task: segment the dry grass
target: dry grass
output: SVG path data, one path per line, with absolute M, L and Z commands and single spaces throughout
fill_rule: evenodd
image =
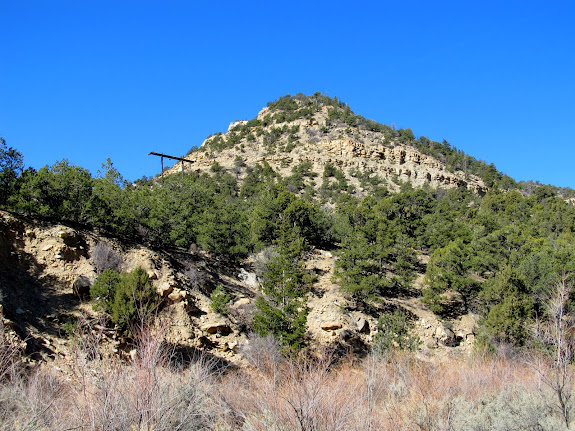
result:
M 541 383 L 539 375 L 521 360 L 477 360 L 466 362 L 451 361 L 439 365 L 417 360 L 411 354 L 383 357 L 372 355 L 360 363 L 348 362 L 331 368 L 327 360 L 308 362 L 288 361 L 263 364 L 258 368 L 227 376 L 218 384 L 220 393 L 235 422 L 228 422 L 229 429 L 260 430 L 470 430 L 513 429 L 554 430 L 562 428 L 561 419 L 546 407 L 550 394 Z
M 95 430 L 193 430 L 210 429 L 215 415 L 214 405 L 208 394 L 211 387 L 211 366 L 204 360 L 200 359 L 182 369 L 176 369 L 169 363 L 170 353 L 149 328 L 145 328 L 139 334 L 136 353 L 129 363 L 100 355 L 98 349 L 101 334 L 96 329 L 79 326 L 78 341 L 67 370 L 55 371 L 44 365 L 29 373 L 14 374 L 8 383 L 2 386 L 0 397 L 0 429 L 21 430 L 70 430 L 74 429 Z
M 0 429 L 21 430 L 246 430 L 363 430 L 550 430 L 565 429 L 560 416 L 547 405 L 552 394 L 543 383 L 541 369 L 535 370 L 520 359 L 477 359 L 465 362 L 451 361 L 440 364 L 425 363 L 411 355 L 370 356 L 360 362 L 351 359 L 334 365 L 327 354 L 318 359 L 290 360 L 281 358 L 273 350 L 275 345 L 269 340 L 255 341 L 249 351 L 252 361 L 249 368 L 216 375 L 207 361 L 201 359 L 182 368 L 170 365 L 171 353 L 161 341 L 163 328 L 144 328 L 139 334 L 135 354 L 129 362 L 104 357 L 97 352 L 101 334 L 93 328 L 80 327 L 81 333 L 68 369 L 63 372 L 44 366 L 31 371 L 9 372 L 0 388 Z
M 0 382 L 4 381 L 18 372 L 22 365 L 22 354 L 23 348 L 19 345 L 17 336 L 6 327 L 3 322 L 0 314 Z

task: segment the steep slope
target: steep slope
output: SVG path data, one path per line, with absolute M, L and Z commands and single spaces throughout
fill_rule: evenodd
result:
M 450 169 L 446 158 L 442 161 L 417 149 L 411 131 L 398 130 L 356 116 L 346 105 L 318 94 L 311 96 L 288 96 L 268 105 L 253 120 L 232 122 L 227 133 L 212 136 L 205 140 L 199 149 L 185 156 L 194 164 L 175 165 L 168 174 L 191 170 L 207 171 L 217 162 L 221 167 L 234 171 L 240 180 L 245 176 L 246 167 L 267 163 L 275 171 L 284 176 L 289 176 L 297 166 L 305 164 L 307 169 L 321 178 L 328 164 L 342 171 L 351 192 L 366 193 L 366 181 L 385 186 L 392 191 L 398 191 L 402 182 L 409 182 L 415 187 L 449 188 L 465 186 L 478 194 L 484 194 L 487 188 L 482 178 L 462 169 Z M 427 145 L 432 144 L 442 148 L 442 144 L 420 140 Z M 317 190 L 322 184 L 317 180 L 314 185 Z
M 113 331 L 113 326 L 101 312 L 93 309 L 94 302 L 89 297 L 89 288 L 97 277 L 94 255 L 98 244 L 105 244 L 119 256 L 119 269 L 126 272 L 140 266 L 145 270 L 158 294 L 159 317 L 169 325 L 165 341 L 179 350 L 192 352 L 199 348 L 226 360 L 233 355 L 228 343 L 235 347 L 241 338 L 237 327 L 210 309 L 209 293 L 217 281 L 231 286 L 235 283 L 223 274 L 218 274 L 201 253 L 178 253 L 153 250 L 138 244 L 127 244 L 116 238 L 106 237 L 97 232 L 15 215 L 0 211 L 0 290 L 3 306 L 1 313 L 4 325 L 13 328 L 27 344 L 27 352 L 37 359 L 67 359 L 73 343 L 67 332 L 74 329 L 74 322 L 82 318 L 110 329 L 102 332 L 103 339 L 112 351 L 122 354 L 132 349 Z M 237 296 L 241 298 L 246 290 L 235 284 Z
M 113 326 L 102 313 L 93 309 L 94 303 L 82 289 L 92 284 L 97 277 L 94 256 L 98 244 L 108 244 L 121 257 L 121 270 L 128 271 L 141 266 L 148 274 L 161 302 L 158 317 L 167 324 L 164 341 L 183 354 L 193 355 L 200 351 L 230 363 L 243 364 L 243 356 L 238 354 L 246 346 L 250 322 L 255 308 L 255 298 L 261 294 L 261 287 L 254 268 L 255 262 L 251 259 L 238 269 L 223 268 L 203 253 L 154 251 L 142 245 L 122 243 L 118 238 L 104 237 L 98 232 L 0 212 L 0 265 L 4 269 L 0 275 L 0 289 L 4 306 L 1 312 L 4 326 L 13 328 L 22 340 L 26 340 L 26 350 L 32 359 L 70 361 L 74 341 L 68 334 L 77 319 L 87 319 L 101 329 L 102 343 L 106 351 L 127 357 L 133 346 L 124 342 L 113 330 Z M 343 354 L 350 352 L 365 354 L 370 348 L 377 330 L 377 315 L 355 307 L 332 280 L 335 258 L 330 251 L 316 250 L 307 257 L 306 269 L 317 276 L 306 302 L 310 310 L 307 323 L 311 349 L 336 348 Z M 450 355 L 466 355 L 472 346 L 474 319 L 470 314 L 452 322 L 452 331 L 423 307 L 418 299 L 387 298 L 380 311 L 402 308 L 413 316 L 416 331 L 423 343 L 421 352 L 426 356 L 438 359 Z M 231 296 L 228 316 L 219 315 L 211 309 L 210 292 L 220 283 Z

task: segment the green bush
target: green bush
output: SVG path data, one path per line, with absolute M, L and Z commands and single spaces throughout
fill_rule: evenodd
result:
M 232 297 L 227 293 L 223 285 L 219 284 L 216 289 L 212 292 L 211 297 L 211 302 L 210 306 L 213 311 L 222 315 L 226 316 L 229 314 L 229 310 L 227 304 L 231 301 Z
M 132 329 L 135 325 L 143 323 L 149 319 L 157 301 L 156 293 L 151 285 L 148 275 L 140 266 L 139 267 L 128 273 L 119 274 L 111 269 L 105 270 L 97 279 L 90 291 L 92 298 L 96 300 L 95 308 L 103 310 L 110 315 L 112 321 L 122 333 L 131 335 Z
M 378 331 L 374 338 L 374 348 L 380 352 L 388 352 L 395 348 L 401 350 L 415 351 L 421 342 L 418 336 L 410 333 L 413 325 L 408 320 L 408 316 L 402 310 L 396 310 L 394 313 L 381 315 L 378 320 Z
M 518 274 L 516 269 L 507 266 L 484 284 L 480 297 L 485 308 L 485 318 L 482 323 L 482 331 L 491 341 L 511 343 L 518 346 L 524 345 L 529 338 L 529 329 L 534 313 L 534 298 L 530 295 L 524 279 Z
M 96 302 L 94 308 L 97 309 L 101 309 L 108 313 L 111 313 L 111 306 L 117 285 L 119 284 L 121 278 L 119 273 L 112 269 L 105 269 L 98 277 L 90 289 L 90 295 Z
M 279 253 L 271 258 L 263 275 L 262 287 L 264 295 L 257 298 L 256 305 L 258 312 L 254 315 L 253 328 L 254 332 L 260 336 L 273 335 L 281 343 L 286 354 L 293 354 L 305 346 L 305 334 L 307 330 L 307 321 L 308 309 L 305 303 L 305 297 L 312 283 L 312 278 L 305 270 L 302 254 L 303 250 L 303 239 L 297 238 L 279 248 Z
M 18 180 L 18 178 L 23 171 L 24 166 L 22 154 L 13 148 L 7 148 L 4 138 L 0 137 L 0 206 L 5 205 L 12 194 L 13 195 L 16 191 L 16 187 Z
M 88 170 L 71 164 L 65 159 L 50 166 L 45 166 L 32 175 L 28 175 L 22 183 L 18 205 L 18 209 L 27 212 L 62 220 L 85 223 L 90 221 L 93 202 L 93 194 L 94 180 Z

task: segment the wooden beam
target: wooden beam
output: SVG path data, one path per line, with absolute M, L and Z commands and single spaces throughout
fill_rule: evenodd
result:
M 182 177 L 183 179 L 184 177 L 184 162 L 193 163 L 195 162 L 192 160 L 187 159 L 179 157 L 166 155 L 162 153 L 152 152 L 151 152 L 147 155 L 152 155 L 159 156 L 161 159 L 161 182 L 163 186 L 164 180 L 164 174 L 163 161 L 164 157 L 170 159 L 181 161 Z
M 151 152 L 147 155 L 154 155 L 164 157 L 171 159 L 178 160 L 183 162 L 194 163 L 194 161 L 192 160 L 187 159 L 179 157 L 166 155 L 161 153 Z

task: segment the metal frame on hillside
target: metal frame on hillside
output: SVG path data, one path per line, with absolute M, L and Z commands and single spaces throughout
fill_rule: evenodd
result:
M 161 160 L 161 180 L 162 186 L 164 183 L 164 166 L 163 161 L 164 157 L 167 158 L 181 161 L 182 169 L 181 167 L 182 177 L 183 179 L 184 175 L 184 162 L 193 163 L 194 163 L 194 161 L 186 159 L 179 157 L 166 155 L 161 153 L 151 152 L 147 155 L 151 155 L 160 156 Z

